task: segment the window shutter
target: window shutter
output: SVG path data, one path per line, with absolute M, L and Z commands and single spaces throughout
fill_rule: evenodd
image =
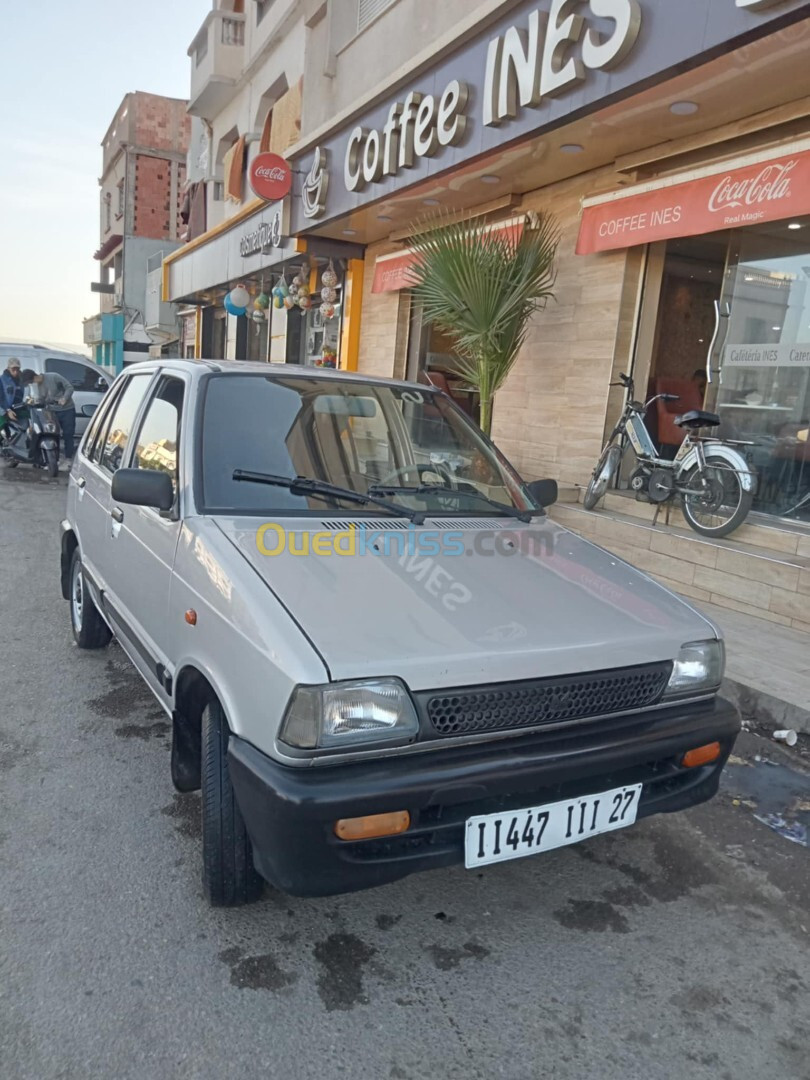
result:
M 361 31 L 397 0 L 358 0 L 358 33 Z

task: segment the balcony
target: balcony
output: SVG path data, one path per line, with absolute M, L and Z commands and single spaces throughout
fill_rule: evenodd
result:
M 215 9 L 210 11 L 187 53 L 191 59 L 191 86 L 188 113 L 210 121 L 234 98 L 238 81 L 244 69 L 245 15 Z

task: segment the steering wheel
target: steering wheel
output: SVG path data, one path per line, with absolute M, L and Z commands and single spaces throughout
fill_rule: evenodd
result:
M 418 464 L 414 463 L 397 468 L 382 480 L 378 481 L 375 486 L 381 488 L 391 485 L 394 481 L 405 478 L 409 472 L 416 471 L 420 485 L 425 472 L 440 476 L 447 482 L 446 486 L 456 490 L 459 486 L 458 478 L 442 463 Z M 436 485 L 437 489 L 441 489 L 441 485 Z

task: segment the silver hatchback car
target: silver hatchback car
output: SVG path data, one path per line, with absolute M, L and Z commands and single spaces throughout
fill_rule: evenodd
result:
M 725 660 L 720 632 L 708 618 L 628 564 L 551 521 L 544 509 L 557 495 L 552 480 L 527 484 L 451 400 L 431 387 L 336 372 L 228 362 L 157 361 L 131 366 L 115 381 L 87 431 L 71 470 L 61 549 L 61 579 L 77 644 L 84 649 L 103 648 L 114 635 L 173 722 L 171 777 L 181 792 L 202 788 L 202 881 L 211 904 L 234 904 L 258 898 L 265 880 L 288 893 L 314 896 L 380 885 L 419 870 L 459 863 L 473 869 L 577 842 L 657 813 L 679 810 L 712 797 L 740 726 L 736 710 L 718 695 Z

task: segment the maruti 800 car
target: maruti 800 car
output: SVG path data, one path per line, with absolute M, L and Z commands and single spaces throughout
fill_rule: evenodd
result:
M 290 894 L 321 895 L 377 886 L 417 871 L 460 863 L 471 869 L 546 851 L 627 826 L 651 814 L 680 810 L 712 797 L 740 726 L 738 713 L 718 695 L 725 663 L 722 636 L 710 619 L 627 563 L 551 521 L 544 509 L 557 497 L 554 481 L 525 482 L 450 398 L 431 387 L 324 370 L 229 362 L 157 361 L 129 366 L 112 387 L 87 430 L 69 477 L 67 514 L 62 526 L 61 576 L 76 641 L 82 649 L 103 648 L 114 635 L 172 721 L 171 776 L 179 791 L 202 790 L 202 878 L 210 903 L 226 906 L 258 898 L 265 881 Z

